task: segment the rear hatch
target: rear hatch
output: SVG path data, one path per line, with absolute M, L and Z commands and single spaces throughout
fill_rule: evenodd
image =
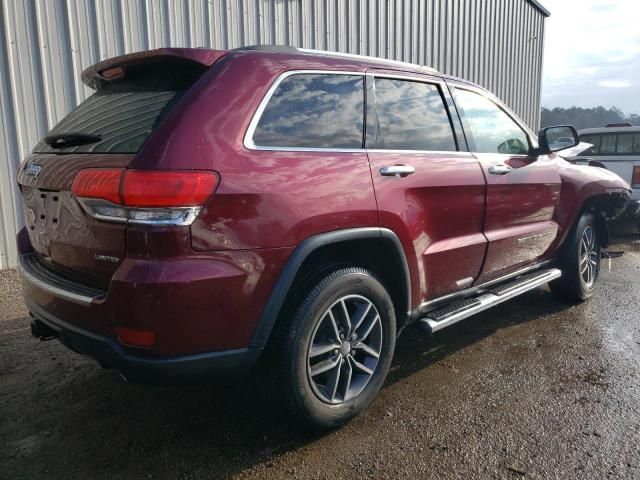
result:
M 184 49 L 162 49 L 112 59 L 89 68 L 83 74 L 83 80 L 96 91 L 63 119 L 42 139 L 20 169 L 18 181 L 22 193 L 27 231 L 39 262 L 61 276 L 99 288 L 106 289 L 113 274 L 125 256 L 126 223 L 102 221 L 88 216 L 71 192 L 74 179 L 81 170 L 88 168 L 126 168 L 153 132 L 189 89 L 204 72 L 224 52 Z

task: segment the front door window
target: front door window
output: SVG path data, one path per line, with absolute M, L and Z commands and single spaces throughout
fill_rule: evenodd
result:
M 515 155 L 527 155 L 530 149 L 528 137 L 524 131 L 496 104 L 486 97 L 471 91 L 456 89 L 456 102 L 463 111 L 467 122 L 467 129 L 472 138 L 472 151 L 479 153 L 495 153 Z

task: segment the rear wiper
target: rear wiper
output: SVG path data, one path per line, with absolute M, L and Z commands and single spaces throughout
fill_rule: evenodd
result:
M 91 144 L 99 142 L 102 138 L 98 135 L 75 132 L 70 132 L 68 133 L 53 134 L 45 137 L 44 142 L 53 148 L 61 148 Z

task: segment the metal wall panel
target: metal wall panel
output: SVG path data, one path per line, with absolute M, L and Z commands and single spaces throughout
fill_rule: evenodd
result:
M 538 127 L 545 11 L 535 0 L 0 0 L 0 268 L 16 265 L 15 233 L 23 222 L 15 178 L 18 164 L 43 135 L 72 108 L 90 94 L 90 90 L 81 83 L 80 72 L 97 61 L 121 54 L 167 46 L 186 47 L 232 48 L 254 44 L 281 44 L 378 56 L 432 66 L 446 73 L 470 79 L 493 91 L 508 104 L 533 128 Z

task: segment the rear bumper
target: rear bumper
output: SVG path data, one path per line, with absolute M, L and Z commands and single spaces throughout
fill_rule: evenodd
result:
M 34 253 L 24 253 L 20 258 L 24 297 L 36 317 L 105 339 L 109 345 L 128 350 L 118 339 L 117 329 L 121 328 L 140 331 L 153 332 L 155 339 L 145 356 L 156 358 L 189 358 L 216 352 L 237 352 L 262 345 L 251 345 L 251 340 L 274 282 L 288 254 L 288 249 L 213 253 L 208 255 L 186 256 L 181 258 L 153 259 L 125 258 L 113 275 L 107 290 L 98 290 L 61 276 Z
M 167 357 L 150 357 L 129 352 L 117 341 L 77 327 L 57 318 L 27 299 L 27 304 L 32 316 L 32 332 L 36 336 L 56 337 L 65 345 L 76 352 L 92 358 L 105 368 L 113 368 L 123 375 L 128 382 L 153 384 L 195 382 L 227 377 L 243 377 L 251 371 L 262 351 L 256 348 L 246 348 L 190 355 Z

